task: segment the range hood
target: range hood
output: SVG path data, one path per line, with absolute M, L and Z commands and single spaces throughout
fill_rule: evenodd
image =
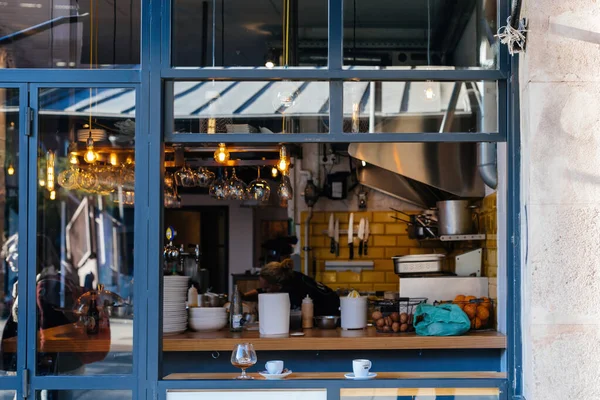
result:
M 485 197 L 485 186 L 478 172 L 477 163 L 477 143 L 355 143 L 349 145 L 348 152 L 354 158 L 365 161 L 367 165 L 358 169 L 358 179 L 361 184 L 422 208 L 434 207 L 437 201 L 456 199 L 479 199 Z

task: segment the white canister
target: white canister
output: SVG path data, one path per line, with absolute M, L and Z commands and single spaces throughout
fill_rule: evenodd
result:
M 289 294 L 285 293 L 264 293 L 258 295 L 259 321 L 259 330 L 261 336 L 281 336 L 289 334 L 290 316 L 290 303 Z
M 341 325 L 342 329 L 364 329 L 367 325 L 367 297 L 365 296 L 355 298 L 349 297 L 340 297 L 341 321 Z

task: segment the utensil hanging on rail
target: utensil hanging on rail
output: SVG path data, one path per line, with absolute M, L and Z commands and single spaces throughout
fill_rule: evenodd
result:
M 354 215 L 355 214 L 351 213 L 349 219 L 347 238 L 348 242 L 349 252 L 349 258 L 351 261 L 354 257 L 354 247 L 353 238 L 354 232 L 353 234 Z

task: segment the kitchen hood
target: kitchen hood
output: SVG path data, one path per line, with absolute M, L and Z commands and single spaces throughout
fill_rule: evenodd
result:
M 354 143 L 349 145 L 348 152 L 354 158 L 365 161 L 366 165 L 358 169 L 358 179 L 361 184 L 422 208 L 434 207 L 437 201 L 456 199 L 483 198 L 485 194 L 485 186 L 478 172 L 477 161 L 477 143 Z

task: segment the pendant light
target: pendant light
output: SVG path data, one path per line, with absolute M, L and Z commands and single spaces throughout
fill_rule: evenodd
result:
M 428 66 L 431 66 L 431 55 L 430 51 L 431 39 L 431 21 L 430 4 L 430 0 L 427 0 L 427 60 Z M 435 99 L 436 95 L 434 88 L 434 84 L 433 81 L 426 81 L 426 87 L 424 91 L 425 100 L 429 101 L 433 101 Z
M 53 151 L 49 149 L 46 156 L 46 186 L 49 191 L 53 192 L 55 187 L 55 155 Z
M 9 163 L 9 165 L 7 169 L 7 173 L 9 176 L 13 176 L 15 172 L 15 171 L 14 167 L 12 163 L 13 162 Z
M 225 164 L 229 161 L 230 157 L 230 155 L 229 151 L 228 151 L 225 143 L 219 143 L 218 148 L 215 152 L 214 154 L 214 158 L 217 163 L 221 164 Z
M 87 150 L 84 156 L 84 160 L 88 163 L 92 164 L 95 163 L 98 157 L 94 150 L 94 142 L 92 136 L 91 123 L 90 125 L 90 129 L 89 136 L 86 143 Z M 91 121 L 91 116 L 90 119 Z
M 290 163 L 290 160 L 288 154 L 287 149 L 285 145 L 281 145 L 280 148 L 280 157 L 277 165 L 277 169 L 283 174 L 284 174 L 288 171 Z

